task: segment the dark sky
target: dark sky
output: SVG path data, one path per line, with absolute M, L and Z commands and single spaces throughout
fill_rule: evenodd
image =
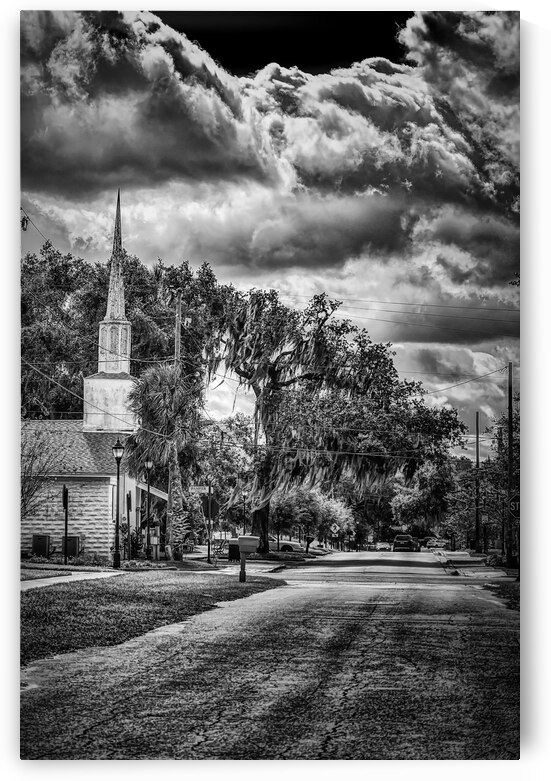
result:
M 189 11 L 154 11 L 164 22 L 196 42 L 227 70 L 238 76 L 252 73 L 272 61 L 287 67 L 295 65 L 307 72 L 314 74 L 326 72 L 332 68 L 343 67 L 370 57 L 384 57 L 394 62 L 403 62 L 404 49 L 396 40 L 397 31 L 412 16 L 412 12 L 346 11 Z

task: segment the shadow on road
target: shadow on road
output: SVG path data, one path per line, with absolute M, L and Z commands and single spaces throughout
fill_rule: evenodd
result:
M 435 560 L 429 561 L 411 558 L 406 559 L 373 557 L 375 558 L 356 558 L 338 559 L 328 558 L 319 563 L 320 566 L 330 568 L 370 567 L 398 567 L 433 568 L 431 569 L 441 568 L 441 564 Z M 317 563 L 310 565 L 315 567 Z

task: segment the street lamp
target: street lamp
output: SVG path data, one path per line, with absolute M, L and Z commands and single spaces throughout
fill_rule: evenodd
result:
M 246 530 L 246 516 L 245 503 L 248 496 L 247 490 L 242 492 L 243 504 L 243 534 L 245 534 Z
M 112 448 L 113 454 L 117 465 L 116 510 L 115 541 L 115 547 L 113 559 L 113 568 L 120 569 L 120 551 L 119 547 L 120 541 L 119 534 L 120 512 L 119 500 L 120 498 L 120 463 L 124 453 L 124 446 L 118 437 L 117 441 Z
M 146 530 L 146 559 L 151 560 L 152 556 L 150 533 L 150 471 L 153 467 L 153 463 L 151 459 L 148 459 L 143 463 L 147 473 L 147 507 Z

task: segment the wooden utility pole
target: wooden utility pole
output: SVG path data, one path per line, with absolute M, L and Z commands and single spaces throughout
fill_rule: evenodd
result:
M 180 365 L 181 353 L 181 302 L 182 294 L 179 288 L 177 295 L 175 319 L 175 343 L 174 358 L 175 366 Z M 172 498 L 172 481 L 171 472 L 169 468 L 168 481 L 167 518 L 167 523 L 165 529 L 165 547 L 166 545 L 166 536 L 172 532 L 172 509 L 173 505 Z M 170 537 L 170 545 L 174 542 Z
M 178 289 L 176 308 L 175 331 L 175 352 L 174 354 L 175 364 L 178 364 L 180 362 L 181 354 L 181 307 L 182 291 Z
M 476 415 L 476 469 L 475 492 L 475 548 L 476 552 L 481 552 L 480 527 L 480 487 L 479 470 L 480 466 L 479 453 L 479 413 L 477 410 Z
M 508 367 L 508 463 L 507 486 L 507 554 L 508 565 L 512 567 L 513 561 L 513 517 L 511 511 L 511 500 L 513 493 L 513 458 L 514 454 L 513 445 L 513 389 L 512 362 L 509 362 Z

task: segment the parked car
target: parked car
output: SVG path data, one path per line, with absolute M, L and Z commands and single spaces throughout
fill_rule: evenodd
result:
M 280 538 L 279 545 L 279 552 L 288 553 L 286 552 L 305 553 L 306 547 L 297 541 L 284 539 Z M 277 538 L 272 535 L 268 535 L 269 545 L 270 551 L 277 551 L 278 547 Z
M 427 541 L 426 547 L 429 548 L 444 548 L 447 546 L 447 542 L 445 540 L 437 538 L 432 538 Z
M 398 535 L 394 538 L 392 550 L 395 551 L 408 551 L 415 552 L 416 549 L 414 541 L 412 536 L 407 534 Z
M 388 542 L 378 542 L 376 545 L 376 550 L 381 551 L 391 551 L 392 549 L 392 545 Z

